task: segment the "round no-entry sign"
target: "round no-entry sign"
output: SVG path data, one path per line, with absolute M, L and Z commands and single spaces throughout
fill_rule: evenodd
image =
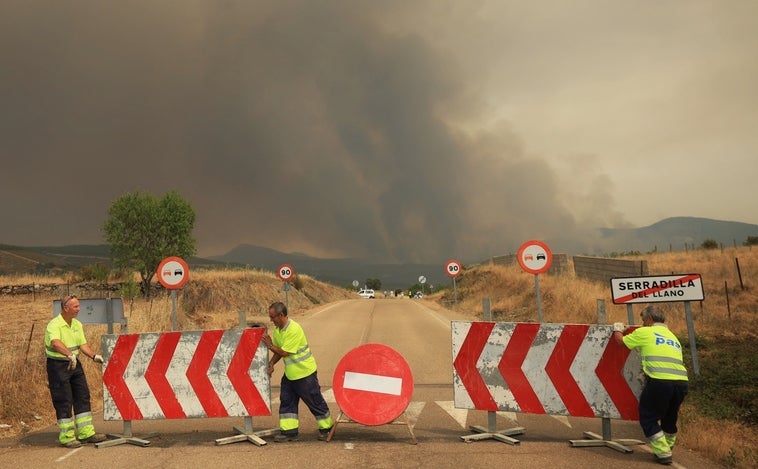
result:
M 390 347 L 380 344 L 364 344 L 349 351 L 340 361 L 335 370 L 333 380 L 333 390 L 336 401 L 342 411 L 353 421 L 366 425 L 381 425 L 391 422 L 401 415 L 409 405 L 413 390 L 413 377 L 409 366 L 403 357 Z
M 164 288 L 171 289 L 179 289 L 189 280 L 189 268 L 187 263 L 182 258 L 171 256 L 162 260 L 157 269 L 157 274 L 159 282 Z
M 523 243 L 517 254 L 517 259 L 523 270 L 529 273 L 538 274 L 546 272 L 549 268 L 552 262 L 552 253 L 548 246 L 543 242 L 536 240 L 531 240 Z
M 454 278 L 458 276 L 461 272 L 462 268 L 461 263 L 456 260 L 452 259 L 447 262 L 445 266 L 445 270 L 447 275 Z
M 294 274 L 294 270 L 292 266 L 288 264 L 283 264 L 278 267 L 277 274 L 280 279 L 285 282 L 291 279 Z

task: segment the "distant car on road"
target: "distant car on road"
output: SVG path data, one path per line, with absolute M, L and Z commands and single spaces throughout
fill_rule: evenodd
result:
M 413 296 L 413 298 L 415 298 L 419 299 L 423 298 L 423 293 L 419 291 L 417 291 Z
M 375 298 L 375 293 L 373 289 L 360 289 L 358 293 L 360 297 L 367 298 L 371 298 L 371 299 Z

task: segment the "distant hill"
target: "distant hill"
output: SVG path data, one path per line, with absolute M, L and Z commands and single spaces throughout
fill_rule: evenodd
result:
M 269 271 L 276 271 L 281 264 L 291 264 L 296 273 L 306 274 L 321 281 L 348 287 L 357 279 L 361 287 L 368 278 L 381 280 L 384 289 L 406 288 L 418 282 L 418 278 L 423 275 L 427 280 L 427 286 L 451 281 L 444 273 L 444 266 L 440 264 L 378 264 L 359 259 L 349 258 L 331 259 L 315 258 L 299 253 L 284 253 L 268 248 L 245 244 L 236 247 L 224 255 L 210 257 L 211 260 L 240 265 L 244 265 Z
M 599 229 L 600 243 L 593 254 L 636 251 L 642 252 L 665 251 L 683 251 L 693 246 L 698 247 L 707 239 L 711 239 L 726 247 L 743 244 L 749 236 L 758 236 L 758 225 L 745 223 L 693 217 L 673 217 L 665 219 L 646 227 L 631 229 Z
M 627 229 L 600 228 L 587 233 L 589 250 L 581 247 L 571 248 L 574 244 L 557 241 L 553 250 L 571 255 L 579 254 L 602 255 L 625 252 L 678 251 L 698 247 L 707 239 L 712 239 L 725 246 L 742 245 L 749 236 L 758 236 L 758 225 L 693 217 L 672 217 L 643 228 Z M 450 283 L 442 264 L 378 264 L 359 259 L 327 259 L 315 258 L 299 253 L 284 253 L 267 248 L 243 244 L 220 256 L 214 256 L 209 259 L 230 263 L 246 265 L 272 271 L 284 263 L 291 264 L 296 272 L 306 274 L 323 281 L 346 286 L 356 279 L 362 284 L 367 278 L 380 278 L 383 286 L 391 289 L 404 288 L 417 282 L 420 275 L 425 276 L 429 285 Z M 492 253 L 494 257 L 511 253 Z
M 26 247 L 0 244 L 0 275 L 5 275 L 19 273 L 43 273 L 75 271 L 84 266 L 102 263 L 110 266 L 112 261 L 108 245 L 79 245 Z M 192 257 L 187 262 L 196 267 L 211 267 L 224 265 L 224 263 L 206 259 Z
M 292 265 L 296 273 L 306 274 L 319 280 L 341 286 L 350 286 L 355 279 L 362 285 L 368 279 L 379 278 L 386 289 L 405 288 L 418 282 L 418 278 L 423 275 L 427 280 L 427 286 L 441 284 L 449 285 L 451 281 L 445 274 L 443 264 L 378 264 L 366 260 L 350 258 L 338 259 L 325 259 L 312 257 L 301 253 L 284 253 L 268 248 L 245 244 L 241 244 L 223 255 L 201 258 L 194 257 L 187 260 L 191 268 L 212 268 L 226 265 L 247 266 L 268 271 L 276 271 L 279 265 L 286 263 Z M 637 251 L 643 253 L 655 251 L 681 251 L 701 246 L 704 240 L 712 239 L 724 246 L 742 245 L 749 237 L 758 237 L 758 225 L 693 217 L 672 217 L 642 228 L 624 229 L 601 228 L 584 232 L 582 243 L 566 240 L 546 240 L 554 253 L 602 255 Z M 103 263 L 111 264 L 108 245 L 75 245 L 52 247 L 23 247 L 0 244 L 0 274 L 23 273 L 78 270 L 82 266 Z M 513 253 L 492 253 L 493 257 Z

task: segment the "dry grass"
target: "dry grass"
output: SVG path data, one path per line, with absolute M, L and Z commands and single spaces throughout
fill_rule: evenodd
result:
M 647 259 L 651 275 L 667 275 L 673 273 L 700 273 L 703 279 L 706 300 L 692 305 L 699 350 L 701 337 L 713 342 L 725 336 L 743 346 L 745 356 L 755 356 L 755 333 L 758 323 L 758 250 L 737 249 L 652 254 L 638 257 Z M 54 416 L 48 392 L 41 348 L 45 326 L 51 317 L 51 298 L 7 297 L 3 298 L 2 317 L 6 330 L 0 338 L 0 423 L 11 424 L 11 429 L 0 430 L 1 437 L 54 424 Z M 275 273 L 251 270 L 237 271 L 193 271 L 191 280 L 180 292 L 179 330 L 237 327 L 240 311 L 245 312 L 248 322 L 267 322 L 266 306 L 285 297 Z M 535 278 L 515 266 L 480 265 L 467 268 L 456 280 L 458 302 L 453 305 L 451 288 L 429 295 L 425 299 L 471 315 L 472 319 L 482 319 L 482 299 L 489 298 L 494 321 L 537 321 Z M 680 441 L 683 446 L 731 467 L 758 467 L 758 429 L 737 419 L 726 420 L 710 417 L 691 397 L 682 409 Z M 604 301 L 607 314 L 606 322 L 627 321 L 626 305 L 612 305 L 609 284 L 586 281 L 565 273 L 559 276 L 543 275 L 539 277 L 544 322 L 562 323 L 597 323 L 598 301 Z M 132 305 L 124 303 L 130 333 L 171 330 L 171 302 L 169 294 L 162 294 L 148 302 L 138 299 Z M 293 314 L 306 311 L 318 304 L 354 297 L 354 293 L 301 276 L 297 279 L 302 288 L 289 290 L 288 301 Z M 682 303 L 662 303 L 673 331 L 686 342 L 687 328 Z M 93 393 L 93 405 L 102 404 L 102 398 L 101 371 L 85 362 Z M 0 277 L 0 285 L 40 283 L 63 283 L 69 280 L 20 276 Z M 100 336 L 108 332 L 106 326 L 86 326 L 88 337 L 95 349 L 99 349 Z M 703 350 L 701 362 L 720 352 L 719 346 Z M 735 259 L 739 259 L 744 289 L 740 284 Z M 634 305 L 635 315 L 643 305 Z M 24 360 L 18 360 L 20 347 Z
M 756 336 L 758 329 L 758 249 L 742 248 L 691 252 L 685 253 L 659 253 L 636 257 L 648 260 L 650 276 L 689 273 L 698 273 L 702 276 L 705 300 L 691 304 L 701 370 L 706 370 L 712 360 L 712 367 L 732 368 L 738 382 L 722 383 L 724 387 L 711 392 L 716 396 L 712 402 L 714 407 L 719 392 L 740 393 L 747 395 L 751 402 L 745 402 L 745 419 L 724 420 L 705 416 L 721 411 L 699 408 L 707 398 L 696 399 L 703 390 L 691 389 L 691 397 L 685 403 L 681 416 L 681 444 L 729 467 L 758 467 L 758 429 L 754 424 L 756 416 L 751 414 L 758 406 L 755 397 L 755 383 L 749 383 L 749 377 L 758 375 Z M 466 269 L 456 280 L 457 303 L 448 307 L 469 312 L 481 320 L 483 312 L 482 299 L 489 297 L 493 319 L 497 321 L 537 321 L 535 276 L 525 273 L 517 266 L 482 265 Z M 598 323 L 598 302 L 605 302 L 606 323 L 628 322 L 627 305 L 613 305 L 609 284 L 576 279 L 571 273 L 558 276 L 540 275 L 539 280 L 544 322 L 567 323 Z M 688 333 L 683 303 L 658 303 L 666 311 L 668 326 L 688 345 Z M 454 297 L 450 288 L 426 298 L 450 305 Z M 633 307 L 635 317 L 644 305 L 637 304 Z M 728 354 L 737 354 L 731 362 Z
M 0 423 L 11 426 L 0 430 L 0 438 L 48 426 L 56 422 L 48 391 L 43 348 L 45 326 L 52 317 L 52 303 L 57 297 L 46 295 L 2 296 L 3 306 L 1 312 L 4 331 L 0 339 Z M 268 323 L 267 308 L 270 303 L 285 300 L 281 281 L 272 273 L 253 270 L 193 271 L 191 279 L 178 295 L 177 330 L 224 329 L 238 327 L 241 311 L 248 322 Z M 124 300 L 124 312 L 129 333 L 136 333 L 172 330 L 172 303 L 170 295 L 166 291 L 148 301 L 138 299 L 131 303 Z M 294 316 L 319 304 L 355 297 L 354 293 L 301 275 L 298 279 L 299 291 L 293 288 L 285 295 L 290 310 Z M 13 285 L 69 283 L 70 279 L 27 276 L 0 276 L 0 286 Z M 102 402 L 101 370 L 86 360 L 84 366 L 90 384 L 94 411 Z M 107 325 L 85 325 L 88 341 L 95 350 L 100 350 L 100 337 L 108 332 Z M 82 298 L 102 297 L 102 295 L 79 292 L 73 284 L 71 292 Z

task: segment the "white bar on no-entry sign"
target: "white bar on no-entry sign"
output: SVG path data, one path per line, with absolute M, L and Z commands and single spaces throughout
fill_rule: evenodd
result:
M 360 390 L 395 395 L 400 395 L 402 387 L 402 378 L 391 377 L 353 372 L 346 372 L 343 387 L 346 389 Z

